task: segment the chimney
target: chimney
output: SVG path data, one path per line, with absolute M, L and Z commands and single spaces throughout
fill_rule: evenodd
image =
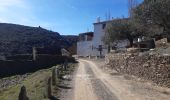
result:
M 100 21 L 100 17 L 97 18 L 97 23 L 101 22 Z

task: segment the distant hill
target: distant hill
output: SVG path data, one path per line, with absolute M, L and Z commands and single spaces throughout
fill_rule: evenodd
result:
M 5 55 L 22 54 L 27 54 L 32 53 L 32 47 L 38 47 L 43 48 L 45 49 L 40 51 L 53 52 L 60 53 L 60 49 L 63 48 L 68 48 L 70 45 L 69 41 L 66 40 L 57 32 L 50 31 L 40 27 L 32 27 L 20 25 L 3 23 L 0 23 L 0 55 Z
M 77 44 L 79 37 L 76 35 L 63 35 L 62 37 L 68 42 L 70 46 L 69 46 L 68 50 L 72 55 L 73 53 L 73 55 L 77 53 Z
M 76 35 L 62 35 L 62 36 L 65 40 L 71 44 L 73 44 L 77 43 L 78 39 L 78 36 Z

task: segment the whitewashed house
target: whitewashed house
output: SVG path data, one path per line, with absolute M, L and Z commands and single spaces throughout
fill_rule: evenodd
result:
M 77 55 L 80 56 L 100 56 L 100 53 L 99 48 L 102 47 L 102 52 L 101 52 L 103 56 L 107 53 L 108 49 L 107 51 L 107 46 L 103 44 L 105 43 L 102 42 L 102 37 L 104 36 L 105 32 L 105 28 L 107 23 L 112 21 L 108 21 L 100 22 L 99 18 L 97 22 L 98 23 L 94 23 L 94 32 L 81 33 L 79 36 L 80 39 L 78 43 L 77 44 Z M 84 39 L 81 38 L 84 37 Z M 90 39 L 87 38 L 91 37 L 90 38 Z
M 113 20 L 100 22 L 100 19 L 97 19 L 99 20 L 95 23 L 94 24 L 94 32 L 90 32 L 84 33 L 79 34 L 79 38 L 80 38 L 78 43 L 77 44 L 77 55 L 80 56 L 100 56 L 100 53 L 102 53 L 102 56 L 105 56 L 106 53 L 108 53 L 108 46 L 103 43 L 102 39 L 103 35 L 104 37 L 105 31 L 106 26 L 110 24 Z M 99 48 L 102 47 L 102 52 L 99 51 Z M 129 44 L 127 43 L 125 42 L 125 44 Z M 119 43 L 119 44 L 123 45 L 120 43 Z M 123 44 L 124 46 L 124 43 Z

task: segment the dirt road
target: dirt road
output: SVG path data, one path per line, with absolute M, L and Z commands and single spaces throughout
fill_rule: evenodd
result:
M 97 62 L 86 60 L 81 60 L 83 59 L 79 60 L 79 67 L 75 76 L 75 81 L 74 94 L 72 99 L 75 100 L 170 100 L 170 90 L 168 89 L 155 86 L 147 82 L 139 82 L 134 80 L 129 77 L 125 77 L 125 76 L 115 72 L 112 72 L 112 74 L 104 72 L 104 71 L 100 69 L 100 63 L 95 63 Z

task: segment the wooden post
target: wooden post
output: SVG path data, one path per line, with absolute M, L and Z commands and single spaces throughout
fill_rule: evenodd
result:
M 55 85 L 56 85 L 56 68 L 53 68 L 52 73 L 52 84 Z
M 65 72 L 67 70 L 68 64 L 68 60 L 66 59 L 63 65 Z
M 26 87 L 24 86 L 22 86 L 19 94 L 18 100 L 29 100 L 29 98 L 27 96 Z
M 110 42 L 108 45 L 108 53 L 110 53 Z
M 60 78 L 60 72 L 58 68 L 56 68 L 56 72 L 57 78 Z
M 52 94 L 52 90 L 51 87 L 52 89 L 51 84 L 51 77 L 49 77 L 48 79 L 47 86 L 48 84 L 47 91 L 47 97 L 50 98 L 51 98 Z

